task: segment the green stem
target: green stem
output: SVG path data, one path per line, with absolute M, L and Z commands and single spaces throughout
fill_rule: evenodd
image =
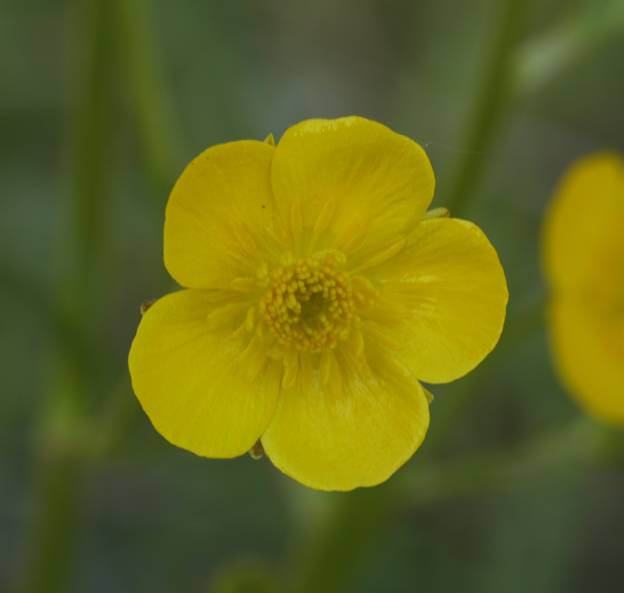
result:
M 373 488 L 356 490 L 347 494 L 327 494 L 323 516 L 304 536 L 304 540 L 299 548 L 299 555 L 293 559 L 294 568 L 291 589 L 294 593 L 331 592 L 345 591 L 355 575 L 373 540 L 399 506 L 401 491 L 394 480 Z
M 81 13 L 79 50 L 75 53 L 80 59 L 77 79 L 76 100 L 69 124 L 73 139 L 71 168 L 73 183 L 70 189 L 72 213 L 70 241 L 67 258 L 75 264 L 70 270 L 71 275 L 64 288 L 70 308 L 79 325 L 95 333 L 97 328 L 93 311 L 98 310 L 102 301 L 103 283 L 102 273 L 108 254 L 108 239 L 112 159 L 112 145 L 116 119 L 115 106 L 115 86 L 116 64 L 115 41 L 111 33 L 113 16 L 110 0 L 85 0 L 78 3 Z
M 144 0 L 79 0 L 81 45 L 73 54 L 83 58 L 75 112 L 73 173 L 75 182 L 71 190 L 72 220 L 69 250 L 73 263 L 70 276 L 63 283 L 64 306 L 58 307 L 42 299 L 32 304 L 51 317 L 51 326 L 61 334 L 63 379 L 45 408 L 40 437 L 34 518 L 22 584 L 27 593 L 54 593 L 68 590 L 77 513 L 79 509 L 83 474 L 88 465 L 113 449 L 136 412 L 136 403 L 129 390 L 126 370 L 115 388 L 104 412 L 90 418 L 84 402 L 96 389 L 97 375 L 93 372 L 95 361 L 102 358 L 101 352 L 96 356 L 97 315 L 106 286 L 107 239 L 106 234 L 115 123 L 115 91 L 119 86 L 118 73 L 122 72 L 145 167 L 160 196 L 166 195 L 177 171 L 177 143 L 173 137 L 170 112 L 154 52 Z
M 459 144 L 467 151 L 460 157 L 448 194 L 446 205 L 454 216 L 464 214 L 471 204 L 479 187 L 488 160 L 514 102 L 525 100 L 540 90 L 560 73 L 578 62 L 586 55 L 624 30 L 624 4 L 619 0 L 582 0 L 574 5 L 572 9 L 555 27 L 524 42 L 517 43 L 526 3 L 521 0 L 507 0 L 500 3 L 499 25 L 493 38 L 488 53 L 490 59 L 486 61 L 478 83 L 467 126 Z
M 55 452 L 46 459 L 40 459 L 40 469 L 36 486 L 40 502 L 32 519 L 36 527 L 29 552 L 28 565 L 18 590 L 30 593 L 64 593 L 68 590 L 72 575 L 71 568 L 76 541 L 77 513 L 80 504 L 82 477 L 82 465 L 68 452 Z
M 42 413 L 39 429 L 33 519 L 29 535 L 25 569 L 22 579 L 23 589 L 29 593 L 65 593 L 70 587 L 77 515 L 79 511 L 84 463 L 79 451 L 86 412 L 97 388 L 100 356 L 95 356 L 99 316 L 92 313 L 101 310 L 107 238 L 113 131 L 115 122 L 114 105 L 115 44 L 111 34 L 111 3 L 107 0 L 78 1 L 80 41 L 72 53 L 80 59 L 78 83 L 69 134 L 73 139 L 71 170 L 73 182 L 69 192 L 70 216 L 67 252 L 63 259 L 69 262 L 68 276 L 62 278 L 58 288 L 63 306 L 59 330 L 73 335 L 76 330 L 82 341 L 82 353 L 77 353 L 73 338 L 65 340 L 59 353 L 58 370 Z
M 147 0 L 123 0 L 116 3 L 115 33 L 120 54 L 123 58 L 120 64 L 130 116 L 134 126 L 144 170 L 156 193 L 156 198 L 163 203 L 178 173 L 181 160 L 180 142 L 175 130 L 173 109 L 164 81 L 164 74 L 161 67 L 162 60 L 158 57 L 150 23 Z M 130 389 L 127 370 L 125 366 L 102 410 L 94 420 L 93 433 L 98 436 L 90 450 L 94 461 L 106 456 L 118 448 L 125 435 L 131 428 L 140 408 Z
M 521 100 L 538 91 L 557 74 L 579 60 L 582 56 L 624 29 L 624 8 L 619 0 L 600 0 L 596 2 L 586 2 L 575 5 L 572 12 L 547 34 L 539 35 L 514 48 L 507 46 L 505 52 L 505 61 L 511 73 L 506 75 L 506 85 L 500 85 L 504 92 L 494 84 L 490 92 L 483 91 L 476 103 L 475 111 L 478 116 L 471 128 L 473 137 L 479 139 L 490 138 L 490 145 L 501 125 L 495 118 L 488 122 L 484 116 L 490 108 L 490 103 L 498 93 L 505 107 L 514 99 Z M 496 350 L 485 363 L 463 380 L 463 389 L 438 414 L 435 433 L 430 436 L 429 440 L 435 450 L 438 443 L 442 443 L 457 419 L 480 389 L 482 383 L 499 361 L 513 346 L 542 325 L 544 304 L 540 299 L 513 316 Z M 457 200 L 455 211 L 464 209 L 473 195 L 479 173 L 486 161 L 487 151 L 482 149 L 478 154 L 467 154 L 459 169 L 464 172 L 465 189 L 454 194 Z M 494 59 L 483 80 L 487 81 L 500 66 L 500 60 Z M 510 17 L 511 12 L 503 13 L 503 24 Z M 476 164 L 476 173 L 469 174 L 469 170 Z M 511 26 L 508 22 L 503 28 Z
M 537 92 L 560 73 L 577 63 L 586 55 L 624 31 L 624 4 L 619 0 L 584 0 L 574 4 L 567 15 L 552 29 L 529 40 L 519 46 L 515 53 L 513 64 L 513 69 L 520 100 Z
M 140 149 L 141 160 L 148 179 L 156 193 L 156 199 L 163 202 L 168 194 L 179 171 L 181 159 L 180 143 L 174 123 L 174 111 L 164 82 L 165 78 L 150 24 L 147 0 L 123 0 L 116 3 L 115 33 L 120 54 L 124 58 L 119 62 L 126 92 L 126 99 Z M 92 449 L 94 460 L 101 459 L 118 448 L 126 433 L 131 429 L 140 409 L 129 385 L 127 370 L 125 366 L 103 408 L 94 421 L 93 433 L 98 435 Z
M 487 57 L 478 81 L 474 99 L 460 145 L 464 149 L 454 175 L 445 205 L 453 216 L 464 214 L 473 199 L 487 162 L 499 129 L 504 120 L 514 90 L 513 85 L 514 80 L 510 68 L 522 23 L 526 3 L 522 0 L 505 0 L 494 5 L 499 9 L 498 20 L 491 40 L 487 48 Z
M 157 193 L 158 199 L 164 201 L 170 190 L 180 167 L 180 143 L 169 93 L 165 92 L 163 61 L 158 55 L 150 24 L 148 5 L 147 0 L 122 0 L 118 5 L 117 32 L 120 50 L 123 57 L 121 65 L 127 91 L 131 118 L 134 124 L 144 167 Z

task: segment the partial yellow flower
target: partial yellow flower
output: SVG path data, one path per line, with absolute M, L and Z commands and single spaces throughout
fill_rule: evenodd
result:
M 145 312 L 128 356 L 134 391 L 157 430 L 172 443 L 206 457 L 235 457 L 261 445 L 272 462 L 286 474 L 311 487 L 326 490 L 345 490 L 382 483 L 408 459 L 422 443 L 429 425 L 428 396 L 420 381 L 447 383 L 469 372 L 493 349 L 502 331 L 507 301 L 506 281 L 495 250 L 480 229 L 466 220 L 424 217 L 434 192 L 434 174 L 421 146 L 377 123 L 358 117 L 305 121 L 289 128 L 279 142 L 241 141 L 210 147 L 187 167 L 173 189 L 165 215 L 164 262 L 171 275 L 186 289 L 163 297 Z
M 550 285 L 551 295 L 548 311 L 553 357 L 563 382 L 571 393 L 589 413 L 609 422 L 624 423 L 624 162 L 620 156 L 610 153 L 599 153 L 583 158 L 571 167 L 559 185 L 546 216 L 543 240 L 545 272 Z

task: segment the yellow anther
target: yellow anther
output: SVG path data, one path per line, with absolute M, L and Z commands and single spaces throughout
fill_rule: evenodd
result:
M 340 259 L 334 255 L 325 255 L 298 260 L 289 266 L 275 270 L 272 275 L 272 280 L 260 305 L 260 311 L 266 324 L 281 344 L 296 351 L 309 351 L 320 352 L 330 349 L 347 334 L 355 318 L 353 297 L 349 276 L 336 270 L 336 266 Z

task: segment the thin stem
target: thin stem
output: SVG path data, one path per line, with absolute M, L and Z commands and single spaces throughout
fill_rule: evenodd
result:
M 81 60 L 77 79 L 76 100 L 69 124 L 70 134 L 73 138 L 71 170 L 73 183 L 70 188 L 71 218 L 68 252 L 66 256 L 75 264 L 69 269 L 70 277 L 65 284 L 66 301 L 79 325 L 93 332 L 97 329 L 93 309 L 98 310 L 101 299 L 103 280 L 101 276 L 107 255 L 110 201 L 113 135 L 115 128 L 115 86 L 116 64 L 115 41 L 112 35 L 112 3 L 105 0 L 87 0 L 78 4 L 81 10 L 80 47 L 76 54 Z
M 478 81 L 474 99 L 460 145 L 464 150 L 457 165 L 445 205 L 453 216 L 464 214 L 473 199 L 487 162 L 499 129 L 504 120 L 514 90 L 512 86 L 514 80 L 509 67 L 521 28 L 526 3 L 522 0 L 506 0 L 494 4 L 499 11 L 498 19 L 486 53 L 487 57 Z
M 294 593 L 331 592 L 346 591 L 375 536 L 381 531 L 387 520 L 398 508 L 401 495 L 397 482 L 390 481 L 371 489 L 362 489 L 346 494 L 329 494 L 323 518 L 305 535 L 298 556 L 293 559 L 294 567 L 291 589 Z
M 97 384 L 97 357 L 93 355 L 97 325 L 92 311 L 100 308 L 102 266 L 105 256 L 109 183 L 112 155 L 112 132 L 114 128 L 114 44 L 111 35 L 111 4 L 106 0 L 90 0 L 78 3 L 80 39 L 79 47 L 72 54 L 81 58 L 79 81 L 69 134 L 74 139 L 71 169 L 73 184 L 69 192 L 70 218 L 66 259 L 71 263 L 59 286 L 63 308 L 70 316 L 62 321 L 72 332 L 76 329 L 84 342 L 86 355 L 78 355 L 72 339 L 63 341 L 64 346 L 58 354 L 58 372 L 42 412 L 37 445 L 34 509 L 28 543 L 25 570 L 21 584 L 27 593 L 63 593 L 68 591 L 72 573 L 71 566 L 74 555 L 75 529 L 80 506 L 83 466 L 78 436 L 83 426 L 88 400 L 92 398 Z
M 155 199 L 163 204 L 179 170 L 181 159 L 181 143 L 176 131 L 175 118 L 171 99 L 164 82 L 165 77 L 150 23 L 150 17 L 147 0 L 123 0 L 116 3 L 115 31 L 120 53 L 124 58 L 120 63 L 120 71 L 124 81 L 127 102 L 140 150 L 140 155 L 145 172 L 155 192 Z M 102 410 L 94 420 L 94 433 L 98 436 L 91 449 L 94 460 L 100 459 L 118 448 L 131 427 L 140 409 L 131 391 L 127 369 L 124 368 Z
M 127 91 L 131 117 L 134 124 L 140 148 L 140 154 L 146 171 L 156 191 L 159 200 L 164 201 L 179 171 L 180 161 L 180 143 L 169 93 L 165 92 L 163 61 L 157 54 L 156 44 L 153 38 L 147 0 L 124 0 L 118 3 L 117 33 L 121 52 L 124 57 L 121 65 Z
M 468 124 L 459 143 L 465 150 L 458 163 L 447 197 L 446 205 L 454 216 L 463 215 L 470 206 L 478 189 L 488 160 L 514 102 L 524 100 L 540 90 L 560 73 L 579 61 L 588 53 L 624 31 L 624 4 L 619 0 L 583 0 L 575 4 L 569 12 L 555 27 L 524 42 L 517 43 L 526 3 L 521 0 L 508 0 L 500 3 L 500 24 L 492 40 L 488 54 L 490 58 L 485 64 L 477 88 Z
M 120 71 L 123 78 L 130 115 L 134 125 L 144 170 L 155 192 L 155 199 L 163 203 L 178 173 L 181 160 L 181 144 L 174 123 L 175 118 L 171 100 L 164 81 L 165 77 L 150 23 L 150 17 L 147 0 L 123 0 L 116 3 L 115 31 L 120 53 L 124 58 L 120 64 Z M 90 450 L 94 460 L 101 459 L 118 448 L 138 415 L 140 408 L 131 391 L 127 369 L 124 368 L 103 408 L 94 420 L 93 433 L 98 436 Z
M 105 289 L 102 279 L 106 261 L 106 237 L 115 117 L 114 110 L 119 71 L 123 74 L 145 168 L 163 201 L 177 171 L 177 143 L 174 139 L 173 128 L 147 19 L 147 7 L 144 0 L 86 0 L 78 3 L 81 10 L 79 26 L 82 35 L 81 46 L 71 54 L 84 57 L 75 113 L 73 174 L 75 182 L 70 193 L 73 221 L 69 251 L 75 258 L 68 277 L 62 282 L 65 306 L 58 308 L 43 300 L 32 303 L 52 315 L 51 325 L 68 339 L 61 339 L 63 378 L 45 410 L 39 442 L 38 472 L 32 530 L 21 591 L 29 593 L 54 593 L 67 591 L 71 573 L 76 517 L 79 511 L 83 475 L 88 465 L 113 450 L 134 416 L 137 407 L 128 387 L 127 372 L 123 372 L 104 413 L 90 417 L 83 402 L 95 389 L 97 378 L 92 371 L 95 359 L 95 333 L 97 316 L 92 315 Z M 64 310 L 71 313 L 66 319 Z
M 61 453 L 56 451 L 47 459 L 41 460 L 37 486 L 40 503 L 36 508 L 33 518 L 35 529 L 31 543 L 28 566 L 23 576 L 18 590 L 30 593 L 66 593 L 72 574 L 71 568 L 76 541 L 77 511 L 80 504 L 83 467 L 70 452 L 65 451 Z
M 567 15 L 553 28 L 528 40 L 517 48 L 512 64 L 519 98 L 524 98 L 539 91 L 550 81 L 556 78 L 559 73 L 569 68 L 600 46 L 624 31 L 624 4 L 619 0 L 584 0 L 573 4 Z

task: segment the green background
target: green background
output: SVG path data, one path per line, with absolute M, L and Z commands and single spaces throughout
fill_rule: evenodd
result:
M 0 174 L 1 184 L 0 249 L 0 591 L 153 593 L 184 592 L 436 593 L 617 592 L 624 581 L 624 440 L 618 431 L 587 420 L 561 387 L 551 365 L 542 317 L 546 293 L 540 270 L 539 242 L 543 211 L 564 169 L 577 157 L 596 150 L 624 148 L 624 4 L 619 0 L 425 0 L 421 1 L 353 0 L 281 1 L 5 0 L 0 11 Z M 473 374 L 451 385 L 435 387 L 429 438 L 413 459 L 384 486 L 347 495 L 311 492 L 282 476 L 266 459 L 204 460 L 168 445 L 152 428 L 130 392 L 125 357 L 139 318 L 139 305 L 174 288 L 162 265 L 162 217 L 169 189 L 186 162 L 209 145 L 241 138 L 263 138 L 305 118 L 350 115 L 370 116 L 423 144 L 433 162 L 438 184 L 434 204 L 479 223 L 496 246 L 508 276 L 511 297 L 506 331 L 498 350 Z

